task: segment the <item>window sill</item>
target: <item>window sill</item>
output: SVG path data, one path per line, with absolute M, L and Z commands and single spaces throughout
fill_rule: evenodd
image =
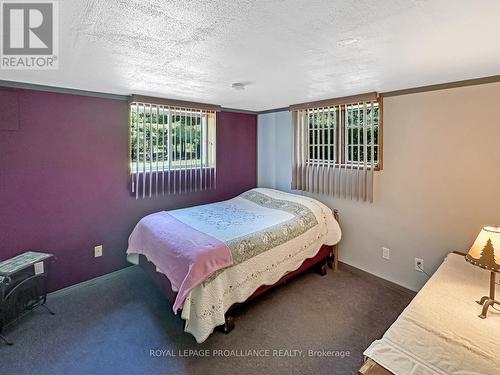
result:
M 312 166 L 329 167 L 334 167 L 342 169 L 364 169 L 364 164 L 344 164 L 331 163 L 315 162 L 306 162 L 306 165 Z M 374 167 L 374 171 L 380 171 L 384 168 L 382 168 L 380 163 Z M 371 169 L 369 165 L 367 163 L 367 169 Z
M 206 166 L 208 167 L 201 167 L 203 168 L 198 167 L 194 168 L 189 167 L 187 168 L 182 168 L 178 167 L 170 169 L 161 169 L 157 170 L 153 169 L 150 170 L 146 169 L 145 171 L 143 170 L 136 171 L 132 170 L 131 172 L 129 169 L 129 175 L 133 175 L 140 174 L 138 175 L 147 174 L 145 175 L 152 174 L 165 174 L 181 172 L 189 172 L 208 171 L 215 170 L 215 167 L 210 167 Z

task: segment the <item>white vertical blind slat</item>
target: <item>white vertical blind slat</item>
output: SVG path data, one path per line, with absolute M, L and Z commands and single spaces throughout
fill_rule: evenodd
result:
M 203 115 L 203 111 L 200 111 L 199 116 L 199 132 L 200 136 L 199 147 L 199 155 L 200 165 L 198 170 L 199 174 L 199 190 L 202 191 L 202 182 L 203 174 L 202 176 L 203 162 L 203 138 L 202 129 Z
M 335 154 L 335 150 L 337 146 L 334 139 L 335 135 L 334 136 L 335 128 L 335 107 L 330 107 L 329 115 L 328 140 L 329 161 L 328 184 L 328 195 L 335 195 L 335 169 L 336 171 L 335 165 L 336 159 Z
M 168 124 L 168 131 L 167 135 L 168 139 L 167 143 L 168 153 L 168 173 L 167 171 L 168 179 L 168 194 L 171 194 L 171 186 L 172 164 L 172 153 L 173 155 L 172 146 L 172 115 L 171 110 L 169 107 L 168 110 L 167 118 Z
M 337 125 L 340 124 L 340 112 L 339 107 L 334 107 L 334 127 L 333 131 L 334 141 L 334 160 L 333 177 L 334 191 L 334 195 L 338 196 L 340 188 L 337 188 L 339 178 L 338 173 L 341 169 L 336 167 L 340 162 L 340 157 L 339 152 L 341 145 L 337 141 L 338 133 L 341 128 Z
M 200 132 L 201 136 L 201 159 L 202 157 L 201 164 L 201 190 L 203 191 L 205 190 L 206 178 L 206 173 L 205 169 L 206 157 L 205 135 L 206 114 L 203 110 L 202 114 L 201 123 L 201 128 Z
M 341 164 L 342 160 L 341 151 L 343 149 L 342 136 L 341 132 L 342 130 L 342 114 L 340 106 L 336 106 L 336 120 L 335 118 L 336 124 L 336 130 L 334 133 L 334 137 L 336 144 L 335 150 L 337 151 L 335 155 L 336 159 L 335 175 L 334 175 L 336 186 L 336 196 L 340 199 L 341 189 Z
M 316 156 L 315 179 L 315 192 L 319 194 L 321 192 L 319 191 L 320 185 L 319 183 L 321 170 L 320 157 L 320 149 L 321 151 L 320 142 L 320 134 L 321 136 L 320 128 L 321 122 L 320 124 L 320 119 L 321 109 L 318 108 L 316 111 L 315 121 L 316 123 L 315 127 L 316 131 Z
M 307 179 L 308 191 L 313 191 L 314 188 L 312 182 L 313 181 L 312 176 L 313 178 L 312 172 L 314 160 L 314 125 L 312 124 L 313 120 L 313 111 L 309 110 L 307 115 L 308 127 L 309 146 L 307 150 L 308 154 L 307 161 L 308 159 L 307 168 L 307 175 L 308 175 Z
M 373 190 L 374 170 L 375 166 L 374 153 L 374 147 L 375 143 L 374 136 L 374 132 L 375 128 L 374 123 L 374 105 L 373 101 L 371 102 L 370 103 L 371 112 L 370 131 L 370 137 L 371 141 L 370 150 L 371 155 L 370 162 L 371 160 L 370 171 L 370 183 L 371 185 L 369 191 L 369 200 L 371 204 L 373 201 Z
M 153 140 L 152 133 L 152 105 L 148 105 L 149 111 L 149 119 L 148 123 L 149 137 L 148 164 L 149 164 L 148 169 L 148 182 L 147 180 L 149 187 L 149 197 L 153 196 L 152 195 L 152 142 L 152 138 Z
M 200 173 L 201 167 L 201 136 L 199 139 L 199 143 L 196 148 L 196 156 L 197 164 L 199 159 L 199 165 L 197 165 L 196 174 L 195 179 L 196 179 L 195 184 L 195 191 L 196 193 L 199 189 L 199 183 L 201 179 Z M 202 115 L 201 111 L 200 111 L 196 113 L 196 129 L 198 132 L 199 126 L 200 123 L 201 125 L 201 115 Z
M 158 179 L 159 174 L 158 161 L 158 148 L 159 140 L 158 136 L 159 124 L 159 110 L 158 106 L 156 106 L 155 111 L 155 127 L 156 127 L 155 132 L 156 136 L 155 139 L 155 144 L 153 152 L 154 157 L 155 161 L 155 195 L 157 198 L 159 190 L 158 185 L 159 177 Z
M 212 153 L 212 149 L 211 144 L 210 144 L 208 135 L 210 130 L 210 115 L 209 113 L 207 120 L 207 159 L 209 178 L 208 183 L 209 181 L 209 188 L 207 189 L 211 190 L 212 188 L 213 170 L 210 161 L 211 161 Z
M 332 158 L 331 149 L 332 145 L 331 140 L 331 131 L 332 117 L 333 113 L 332 112 L 332 108 L 328 108 L 326 114 L 326 122 L 327 136 L 326 140 L 327 148 L 327 177 L 325 181 L 326 183 L 326 188 L 325 190 L 327 194 L 331 195 L 332 193 L 331 170 L 332 172 Z
M 315 119 L 316 123 L 316 157 L 315 180 L 315 189 L 316 193 L 320 194 L 320 175 L 321 171 L 320 154 L 321 148 L 320 143 L 321 129 L 320 131 L 321 121 L 321 109 L 318 108 L 316 111 L 316 115 Z
M 299 116 L 298 111 L 294 111 L 291 113 L 292 119 L 292 147 L 290 156 L 292 161 L 292 175 L 290 189 L 298 189 L 298 170 L 300 163 L 299 157 L 300 151 L 298 148 L 298 144 L 299 136 L 298 138 L 299 124 Z
M 297 126 L 294 126 L 294 134 L 296 138 L 294 139 L 295 143 L 292 152 L 296 161 L 296 166 L 295 170 L 296 170 L 294 181 L 295 182 L 292 187 L 292 189 L 296 189 L 301 190 L 302 188 L 302 160 L 303 148 L 301 144 L 302 137 L 301 136 L 303 123 L 302 122 L 302 111 L 296 111 L 294 120 L 296 121 Z
M 340 159 L 339 150 L 341 149 L 340 140 L 340 136 L 337 142 L 337 134 L 340 129 L 339 125 L 341 120 L 339 107 L 335 106 L 334 109 L 334 120 L 333 118 L 334 124 L 333 134 L 334 144 L 334 156 L 333 181 L 333 196 L 339 196 L 339 189 L 340 191 L 339 182 L 339 176 L 337 172 L 341 169 L 336 167 L 340 162 L 339 157 Z
M 314 123 L 314 111 L 310 109 L 308 116 L 308 124 L 310 128 L 309 134 L 310 140 L 310 146 L 308 150 L 308 161 L 309 159 L 308 166 L 308 181 L 309 191 L 314 192 L 314 167 L 315 159 L 314 161 L 315 142 L 314 138 L 315 134 Z
M 350 172 L 349 176 L 350 190 L 349 189 L 350 198 L 352 201 L 354 195 L 353 191 L 355 188 L 354 173 L 355 175 L 354 168 L 354 151 L 355 147 L 354 142 L 355 128 L 353 128 L 356 124 L 357 119 L 356 121 L 354 114 L 356 110 L 357 109 L 353 106 L 355 105 L 351 106 L 351 137 L 350 150 L 351 154 L 350 163 Z
M 184 152 L 183 159 L 183 176 L 184 183 L 183 187 L 182 192 L 185 192 L 187 185 L 188 164 L 187 159 L 187 135 L 188 117 L 186 112 L 183 113 L 184 120 L 184 124 L 183 131 L 184 129 L 183 141 L 181 145 L 181 151 L 183 148 L 183 154 Z
M 176 194 L 177 182 L 177 168 L 176 164 L 177 158 L 177 139 L 178 135 L 177 130 L 177 110 L 175 109 L 173 110 L 172 119 L 172 164 L 171 162 L 172 167 L 171 171 L 172 177 L 173 192 L 174 196 Z
M 134 146 L 132 138 L 133 137 L 133 133 L 134 115 L 133 106 L 129 106 L 129 121 L 131 124 L 129 127 L 129 157 L 130 155 L 129 163 L 131 183 L 131 192 L 134 196 L 135 194 L 135 176 L 133 172 L 134 161 L 133 158 L 133 151 Z
M 311 150 L 310 152 L 312 145 L 311 138 L 310 133 L 311 135 L 310 116 L 310 111 L 308 108 L 305 112 L 305 117 L 306 127 L 305 125 L 306 132 L 304 141 L 306 145 L 306 155 L 305 162 L 306 160 L 305 171 L 305 189 L 306 191 L 310 191 L 309 177 L 309 166 L 311 162 L 310 160 L 311 158 Z
M 366 103 L 363 103 L 363 145 L 362 143 L 363 151 L 363 168 L 362 173 L 363 177 L 362 186 L 362 197 L 363 201 L 366 201 L 367 187 L 367 161 L 368 157 L 367 148 L 367 108 Z
M 162 121 L 162 171 L 161 169 L 162 176 L 162 187 L 161 191 L 163 196 L 165 193 L 165 160 L 166 156 L 165 143 L 165 136 L 166 120 L 163 106 L 161 106 L 160 109 L 160 114 Z
M 312 176 L 312 192 L 316 194 L 316 186 L 317 188 L 316 181 L 317 173 L 318 167 L 317 169 L 318 150 L 317 141 L 318 143 L 317 121 L 316 122 L 317 109 L 313 109 L 312 121 L 313 131 L 313 165 L 311 170 Z
M 344 174 L 345 185 L 344 194 L 345 194 L 344 198 L 348 198 L 348 179 L 347 172 L 348 172 L 347 168 L 349 153 L 348 155 L 349 150 L 348 141 L 348 122 L 349 120 L 348 107 L 349 106 L 345 105 L 344 118 L 345 123 L 344 132 L 344 136 L 345 158 L 344 163 L 345 167 Z
M 311 192 L 315 193 L 315 186 L 314 181 L 315 177 L 316 165 L 315 167 L 316 161 L 315 155 L 316 149 L 316 142 L 315 138 L 316 134 L 315 121 L 315 109 L 310 111 L 309 119 L 311 128 L 311 146 L 310 150 L 311 156 L 311 163 L 309 164 L 309 168 L 310 183 L 309 181 Z
M 136 122 L 135 121 L 136 129 L 136 152 L 135 163 L 133 160 L 132 166 L 133 164 L 132 172 L 135 173 L 135 193 L 136 201 L 139 197 L 139 162 L 140 147 L 139 118 L 139 111 L 138 106 L 137 104 L 132 107 L 132 108 L 135 112 Z
M 327 172 L 328 160 L 326 157 L 326 133 L 325 131 L 327 124 L 328 109 L 323 107 L 321 119 L 322 131 L 322 164 L 321 187 L 321 193 L 324 194 L 326 190 L 325 184 L 327 180 L 325 176 L 326 172 Z M 325 164 L 325 160 L 326 158 L 326 162 Z
M 193 151 L 192 147 L 193 143 L 193 113 L 191 110 L 189 113 L 189 148 L 190 146 L 189 153 L 189 162 L 190 166 L 189 171 L 189 191 L 192 192 L 193 190 L 193 172 L 194 164 L 193 166 L 194 161 L 193 156 Z
M 299 172 L 297 178 L 298 182 L 297 189 L 302 190 L 305 188 L 304 183 L 304 163 L 305 159 L 304 154 L 304 148 L 308 146 L 306 146 L 306 138 L 304 134 L 305 133 L 304 126 L 305 126 L 304 119 L 304 111 L 298 111 L 299 131 L 299 135 L 300 139 L 297 144 L 299 155 Z
M 357 161 L 355 195 L 356 199 L 359 200 L 361 193 L 361 187 L 362 181 L 360 175 L 362 171 L 360 170 L 362 161 L 361 152 L 361 142 L 360 133 L 362 134 L 361 130 L 362 124 L 361 113 L 361 106 L 359 102 L 357 105 L 358 114 L 357 119 Z
M 185 117 L 184 138 L 184 159 L 185 163 L 184 180 L 184 187 L 183 192 L 189 192 L 188 178 L 189 176 L 190 163 L 188 151 L 189 139 L 189 127 L 190 123 L 189 116 L 189 112 L 185 112 Z
M 213 154 L 213 158 L 214 178 L 214 189 L 218 188 L 217 187 L 217 145 L 216 140 L 212 145 Z M 212 142 L 217 139 L 217 127 L 213 125 L 213 135 Z M 214 120 L 214 124 L 216 124 L 217 118 L 217 113 L 213 112 Z
M 196 192 L 197 190 L 197 184 L 196 186 L 197 181 L 196 176 L 197 178 L 197 147 L 194 141 L 194 136 L 192 139 L 192 144 L 191 144 L 193 156 L 193 172 L 192 179 L 191 183 L 192 191 Z M 192 136 L 196 134 L 196 127 L 198 119 L 197 112 L 198 111 L 193 111 L 192 116 L 192 121 L 191 132 Z M 194 146 L 194 151 L 193 149 Z
M 143 158 L 142 163 L 142 177 L 143 187 L 142 196 L 143 200 L 145 198 L 146 190 L 146 131 L 145 116 L 146 112 L 145 105 L 143 105 L 143 110 L 141 122 L 142 122 L 143 140 L 143 150 L 142 154 Z

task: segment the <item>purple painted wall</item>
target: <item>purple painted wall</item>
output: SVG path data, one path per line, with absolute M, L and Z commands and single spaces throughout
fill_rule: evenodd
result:
M 129 192 L 127 106 L 124 101 L 26 90 L 15 90 L 19 96 L 19 131 L 0 131 L 0 261 L 28 250 L 49 251 L 57 256 L 57 261 L 51 269 L 49 288 L 54 290 L 114 271 L 127 265 L 125 258 L 128 237 L 133 227 L 141 217 L 152 212 L 189 206 L 227 199 L 256 186 L 256 139 L 257 119 L 255 115 L 222 112 L 218 115 L 217 142 L 217 164 L 218 182 L 216 191 L 175 195 L 136 201 Z M 103 243 L 103 257 L 93 258 L 93 247 Z

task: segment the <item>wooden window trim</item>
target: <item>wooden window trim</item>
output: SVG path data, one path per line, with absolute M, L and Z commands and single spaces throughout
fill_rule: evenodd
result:
M 219 105 L 215 105 L 211 104 L 201 103 L 186 101 L 153 97 L 137 95 L 133 94 L 129 100 L 129 104 L 135 103 L 139 103 L 147 105 L 155 105 L 166 106 L 183 110 L 191 110 L 193 109 L 207 111 L 220 112 L 223 108 Z
M 322 108 L 338 106 L 349 104 L 365 102 L 369 102 L 371 101 L 376 102 L 379 100 L 379 96 L 375 91 L 370 93 L 349 96 L 338 98 L 322 100 L 318 101 L 295 104 L 289 106 L 289 111 L 305 110 L 306 109 Z

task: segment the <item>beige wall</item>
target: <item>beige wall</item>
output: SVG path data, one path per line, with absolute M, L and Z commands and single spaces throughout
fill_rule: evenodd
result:
M 433 272 L 447 253 L 454 250 L 466 252 L 483 225 L 500 225 L 500 83 L 496 83 L 392 97 L 384 99 L 384 170 L 377 173 L 375 183 L 375 202 L 371 204 L 335 199 L 323 196 L 316 197 L 330 206 L 340 209 L 343 234 L 340 260 L 354 266 L 417 291 L 426 280 L 426 276 L 414 270 L 414 257 L 423 258 L 426 271 Z M 391 260 L 384 260 L 381 255 L 381 246 L 391 248 Z M 274 157 L 282 159 L 289 156 L 282 153 Z M 291 138 L 291 132 L 282 135 Z M 273 151 L 267 150 L 266 158 Z

